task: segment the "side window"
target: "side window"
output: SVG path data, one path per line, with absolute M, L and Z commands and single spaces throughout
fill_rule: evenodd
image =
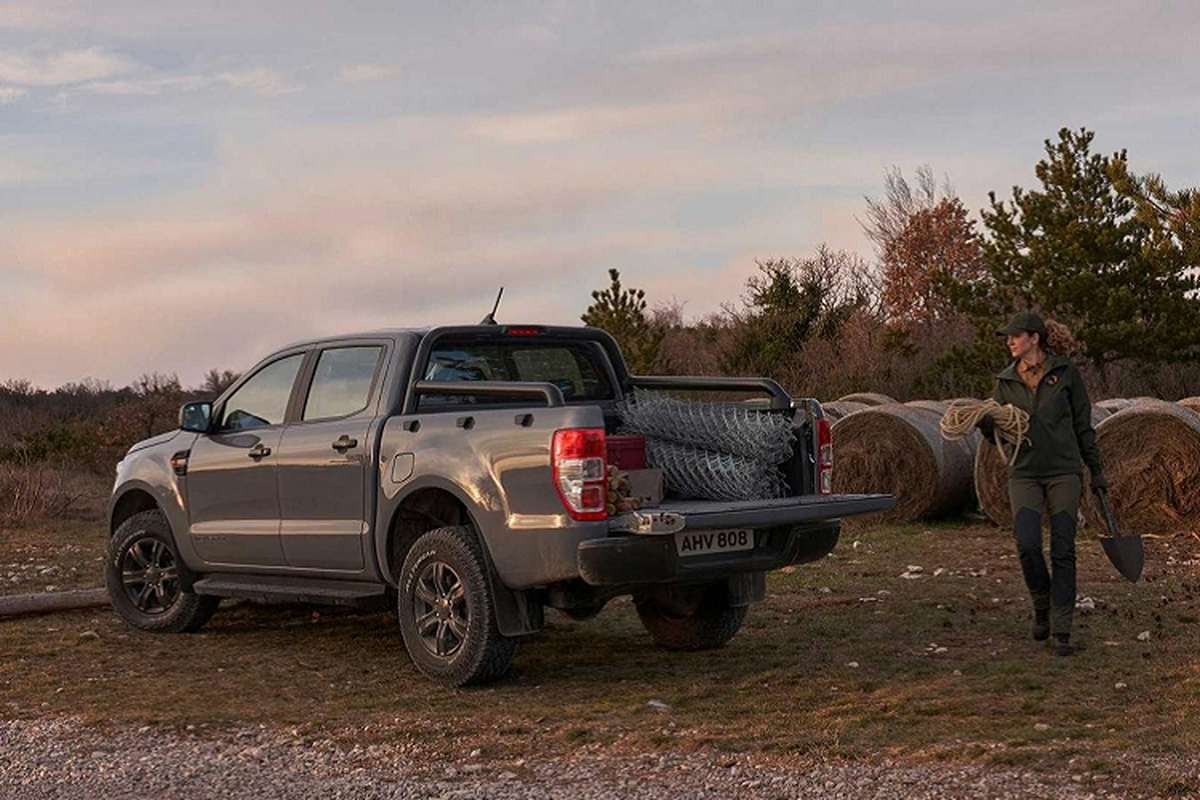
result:
M 382 348 L 359 346 L 324 350 L 319 356 L 301 419 L 312 420 L 346 416 L 362 411 L 368 405 L 370 391 L 379 362 Z
M 226 431 L 245 430 L 283 423 L 289 398 L 297 375 L 304 358 L 303 354 L 296 354 L 273 362 L 259 370 L 231 396 L 225 404 L 221 430 Z

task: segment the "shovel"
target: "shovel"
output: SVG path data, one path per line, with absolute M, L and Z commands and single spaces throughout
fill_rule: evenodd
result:
M 1140 578 L 1144 564 L 1144 551 L 1141 536 L 1122 534 L 1110 507 L 1106 490 L 1100 490 L 1097 495 L 1110 535 L 1101 539 L 1103 549 L 1108 558 L 1120 574 L 1130 581 L 1136 583 Z

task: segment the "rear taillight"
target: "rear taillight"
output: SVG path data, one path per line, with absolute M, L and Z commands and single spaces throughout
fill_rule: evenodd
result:
M 576 520 L 601 520 L 607 517 L 606 441 L 604 429 L 563 429 L 555 432 L 552 447 L 552 470 L 555 487 L 570 516 Z
M 817 491 L 821 494 L 832 494 L 833 452 L 830 421 L 826 418 L 816 419 L 817 443 Z

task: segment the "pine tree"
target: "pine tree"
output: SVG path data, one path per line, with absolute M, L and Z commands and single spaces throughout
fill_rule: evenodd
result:
M 653 371 L 660 347 L 665 334 L 663 327 L 654 323 L 648 316 L 644 290 L 622 287 L 619 270 L 609 268 L 610 286 L 606 289 L 592 291 L 593 301 L 581 318 L 586 325 L 604 329 L 616 339 L 631 372 L 635 374 L 648 374 Z
M 962 352 L 951 355 L 960 364 L 981 363 L 980 354 L 997 350 L 991 332 L 1010 312 L 1028 307 L 1068 324 L 1080 346 L 1081 356 L 1095 367 L 1103 384 L 1107 365 L 1130 360 L 1144 368 L 1196 359 L 1200 354 L 1200 281 L 1195 272 L 1197 245 L 1187 232 L 1196 230 L 1195 193 L 1170 194 L 1159 182 L 1139 180 L 1130 175 L 1125 150 L 1106 156 L 1091 153 L 1092 131 L 1061 129 L 1057 142 L 1045 141 L 1046 157 L 1035 166 L 1041 190 L 1013 189 L 1011 202 L 997 201 L 994 191 L 982 216 L 987 233 L 982 243 L 988 273 L 977 282 L 943 281 L 942 289 L 977 322 L 980 338 L 974 357 Z M 1150 202 L 1156 195 L 1165 208 L 1188 196 L 1193 204 L 1161 214 L 1153 213 Z

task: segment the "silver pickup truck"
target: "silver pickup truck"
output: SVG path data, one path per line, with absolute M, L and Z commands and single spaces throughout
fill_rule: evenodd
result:
M 106 577 L 113 606 L 127 623 L 152 632 L 196 631 L 212 616 L 222 598 L 363 605 L 395 601 L 403 640 L 414 665 L 435 680 L 454 685 L 493 680 L 506 673 L 520 638 L 540 630 L 547 605 L 580 620 L 594 615 L 613 597 L 632 594 L 640 618 L 658 645 L 693 650 L 722 645 L 736 633 L 750 604 L 764 599 L 766 571 L 825 557 L 837 543 L 841 517 L 891 508 L 890 495 L 832 495 L 830 427 L 815 399 L 793 399 L 773 380 L 631 376 L 611 335 L 592 328 L 483 324 L 385 331 L 299 342 L 263 359 L 215 401 L 184 405 L 179 429 L 134 445 L 119 464 L 109 510 L 110 532 Z M 770 500 L 723 502 L 666 497 L 653 509 L 610 517 L 606 503 L 606 438 L 619 427 L 618 403 L 635 389 L 757 393 L 761 409 L 790 418 L 798 446 L 782 468 L 789 496 Z

